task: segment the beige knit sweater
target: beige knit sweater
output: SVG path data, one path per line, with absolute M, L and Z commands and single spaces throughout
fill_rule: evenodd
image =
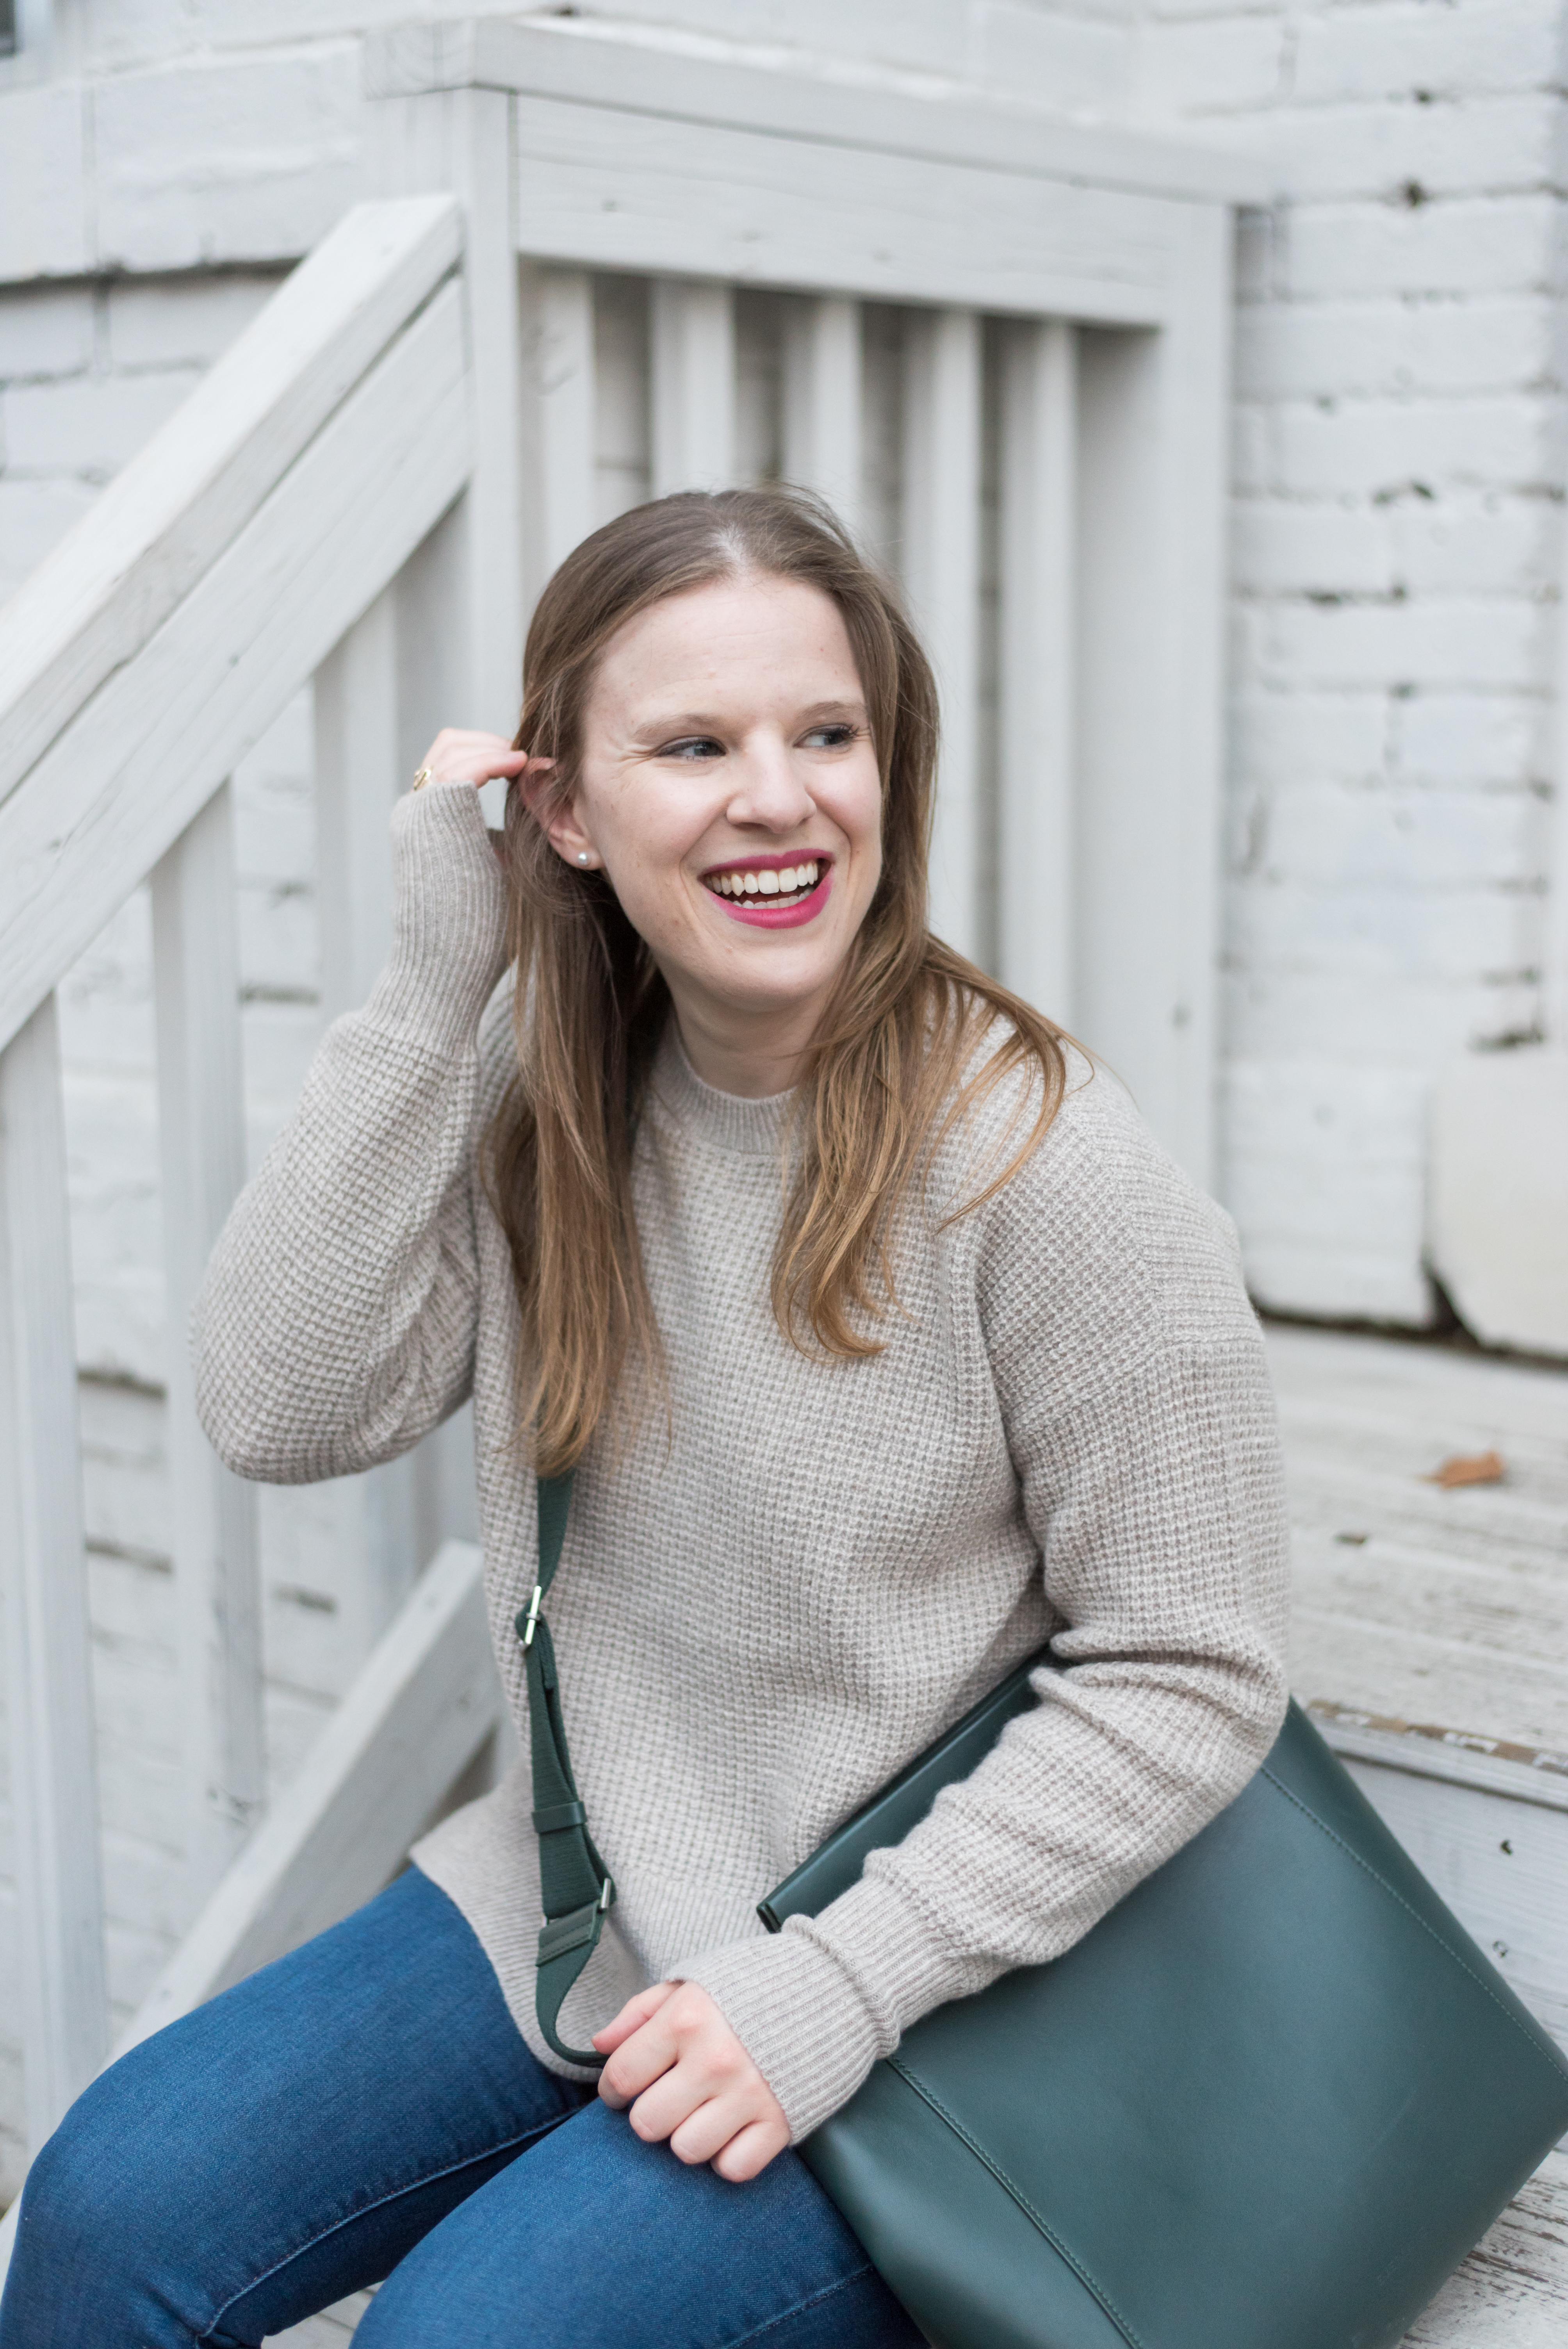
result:
M 738 1100 L 698 1081 L 671 1032 L 638 1137 L 634 1188 L 648 1279 L 667 1351 L 670 1412 L 648 1411 L 618 1446 L 597 1439 L 580 1471 L 563 1559 L 549 1604 L 573 1757 L 593 1835 L 620 1890 L 606 1941 L 568 2003 L 562 2028 L 580 2043 L 643 1981 L 677 1974 L 706 1985 L 777 2093 L 798 2139 L 839 2106 L 913 2019 L 1013 1967 L 1058 1954 L 1237 1792 L 1263 1757 L 1282 1719 L 1285 1537 L 1272 1396 L 1228 1222 L 1155 1146 L 1112 1080 L 1082 1065 L 1044 1144 L 990 1203 L 948 1226 L 1016 1092 L 939 1154 L 923 1211 L 903 1238 L 885 1351 L 858 1364 L 807 1360 L 783 1340 L 769 1307 L 769 1264 L 780 1206 L 788 1100 Z M 517 1320 L 508 1250 L 477 1178 L 476 1139 L 505 1081 L 511 1046 L 504 1003 L 501 886 L 473 791 L 432 786 L 397 810 L 395 950 L 368 1004 L 326 1034 L 294 1118 L 232 1213 L 197 1310 L 201 1415 L 219 1453 L 244 1476 L 285 1484 L 341 1475 L 397 1456 L 472 1394 L 490 1602 L 500 1672 L 526 1741 L 524 1684 L 511 1621 L 535 1578 L 535 1495 L 515 1449 Z M 820 1916 L 765 1937 L 754 1903 L 1017 1661 L 1051 1637 L 1059 1665 L 981 1767 Z M 421 1843 L 416 1860 L 470 1919 L 533 2052 L 558 2072 L 532 2021 L 537 1876 L 525 1766 Z

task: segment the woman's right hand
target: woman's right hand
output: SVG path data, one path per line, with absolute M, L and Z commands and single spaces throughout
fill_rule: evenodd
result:
M 528 753 L 512 750 L 509 741 L 496 734 L 470 730 L 442 728 L 420 764 L 430 771 L 425 789 L 439 784 L 470 784 L 478 788 L 495 777 L 515 778 L 528 764 Z

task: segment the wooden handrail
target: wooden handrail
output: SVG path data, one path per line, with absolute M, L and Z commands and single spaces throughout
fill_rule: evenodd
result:
M 0 1584 L 4 1589 L 29 2134 L 37 2144 L 101 2063 L 108 2038 L 62 1091 L 53 991 L 77 957 L 137 886 L 151 877 L 167 1288 L 176 1350 L 199 1272 L 244 1173 L 238 991 L 227 781 L 236 762 L 361 623 L 465 488 L 473 464 L 462 207 L 439 193 L 357 206 L 277 293 L 187 401 L 85 514 L 0 617 Z M 168 1383 L 189 1887 L 194 1907 L 222 1874 L 261 1807 L 263 1744 L 253 1496 L 214 1461 L 197 1425 L 190 1377 L 177 1358 Z

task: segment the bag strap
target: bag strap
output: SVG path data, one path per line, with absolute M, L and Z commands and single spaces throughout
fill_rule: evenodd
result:
M 544 2040 L 556 2054 L 575 2065 L 599 2068 L 606 2058 L 563 2044 L 555 2028 L 562 2002 L 585 1968 L 600 1939 L 605 1916 L 615 1899 L 615 1888 L 592 1840 L 573 1773 L 562 1712 L 552 1639 L 541 1609 L 561 1560 L 574 1478 L 571 1473 L 537 1481 L 539 1543 L 538 1578 L 528 1606 L 515 1619 L 515 1630 L 523 1649 L 530 1716 L 534 1827 L 538 1837 L 542 1923 L 536 1959 L 536 2014 Z

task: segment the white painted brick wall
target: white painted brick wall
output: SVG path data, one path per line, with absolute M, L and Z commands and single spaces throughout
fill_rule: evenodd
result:
M 1226 1003 L 1226 1179 L 1257 1294 L 1284 1310 L 1421 1323 L 1433 1309 L 1422 1266 L 1427 1115 L 1433 1071 L 1457 1049 L 1530 1035 L 1537 1025 L 1563 479 L 1557 305 L 1563 9 L 1559 0 L 1276 0 L 1247 7 L 1151 0 L 1137 11 L 1134 106 L 1267 154 L 1284 193 L 1273 214 L 1247 224 L 1238 316 L 1234 564 L 1236 599 Z

